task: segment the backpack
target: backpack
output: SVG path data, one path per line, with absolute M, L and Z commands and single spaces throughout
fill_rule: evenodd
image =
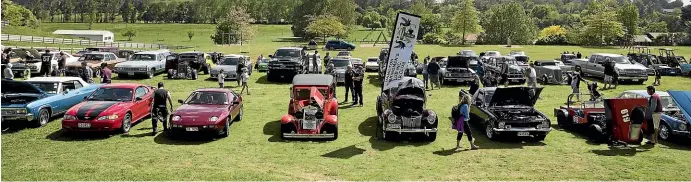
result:
M 461 116 L 460 111 L 460 104 L 453 106 L 451 110 L 451 114 L 453 121 L 452 119 L 452 123 L 455 127 L 456 123 Z

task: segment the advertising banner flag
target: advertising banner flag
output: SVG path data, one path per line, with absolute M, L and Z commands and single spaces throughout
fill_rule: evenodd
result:
M 402 12 L 399 12 L 397 16 L 393 34 L 392 35 L 389 49 L 389 53 L 386 65 L 386 73 L 383 86 L 385 91 L 386 90 L 397 85 L 396 83 L 392 83 L 392 81 L 400 80 L 404 75 L 406 67 L 406 62 L 410 61 L 414 46 L 417 40 L 418 31 L 420 23 L 420 16 L 410 14 Z

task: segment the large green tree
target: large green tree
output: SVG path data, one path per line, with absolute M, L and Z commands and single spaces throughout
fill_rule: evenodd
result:
M 637 7 L 633 4 L 631 3 L 627 3 L 627 4 L 618 8 L 617 14 L 619 22 L 622 24 L 626 33 L 627 37 L 632 38 L 634 34 L 635 35 L 639 34 L 638 26 L 639 22 L 639 11 Z
M 452 30 L 454 33 L 458 33 L 462 35 L 462 44 L 465 44 L 466 40 L 466 35 L 468 34 L 477 33 L 483 30 L 479 23 L 478 13 L 476 9 L 473 5 L 473 0 L 460 0 L 460 3 L 456 12 L 452 20 Z
M 611 42 L 615 39 L 624 35 L 624 28 L 621 22 L 618 21 L 616 13 L 611 11 L 602 12 L 590 15 L 587 16 L 584 21 L 584 33 L 587 38 L 585 44 L 594 45 L 606 45 Z
M 331 36 L 342 37 L 346 36 L 346 27 L 341 23 L 339 18 L 332 15 L 323 15 L 318 17 L 308 25 L 305 29 L 305 31 L 311 34 L 321 36 L 326 40 L 326 38 Z
M 250 21 L 251 17 L 246 11 L 244 7 L 236 6 L 232 6 L 227 10 L 225 15 L 221 18 L 219 20 L 216 26 L 216 30 L 215 34 L 210 37 L 217 44 L 228 44 L 239 43 L 242 41 L 250 40 L 254 37 L 255 31 L 254 27 L 250 26 Z
M 521 44 L 531 44 L 536 39 L 537 33 L 537 27 L 531 17 L 527 15 L 521 4 L 513 2 L 511 3 L 506 3 L 493 6 L 485 15 L 481 22 L 481 24 L 485 31 L 482 41 L 485 43 L 498 44 L 507 44 L 509 39 L 512 43 Z

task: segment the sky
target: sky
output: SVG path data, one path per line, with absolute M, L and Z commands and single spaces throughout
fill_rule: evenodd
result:
M 685 6 L 686 5 L 691 5 L 691 0 L 683 0 Z

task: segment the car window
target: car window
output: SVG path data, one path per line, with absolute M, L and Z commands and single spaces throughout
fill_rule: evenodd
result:
M 83 87 L 83 86 L 79 81 L 75 80 L 72 81 L 75 87 L 75 89 L 79 89 Z
M 144 87 L 137 87 L 137 89 L 135 91 L 135 97 L 141 97 L 145 96 L 148 92 L 148 91 L 149 90 Z

